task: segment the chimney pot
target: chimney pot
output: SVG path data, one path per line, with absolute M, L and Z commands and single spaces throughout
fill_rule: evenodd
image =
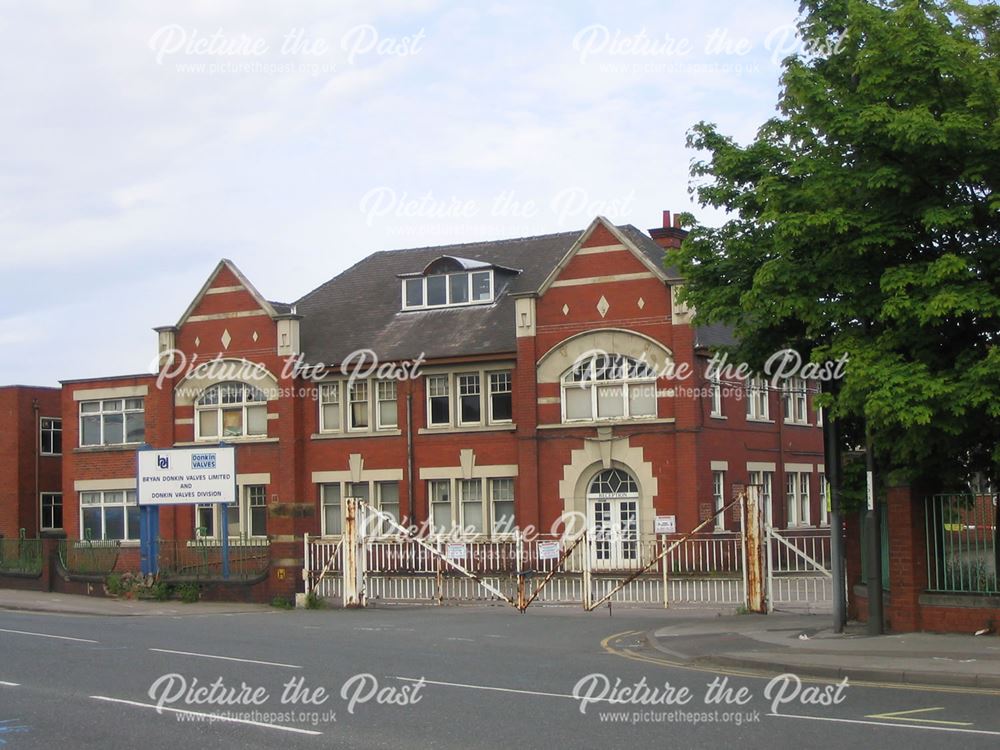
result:
M 673 225 L 673 227 L 677 228 L 681 228 L 681 218 L 679 214 L 678 214 L 674 216 Z
M 669 228 L 672 226 L 671 221 L 671 212 L 665 209 L 662 213 L 662 224 L 663 228 Z

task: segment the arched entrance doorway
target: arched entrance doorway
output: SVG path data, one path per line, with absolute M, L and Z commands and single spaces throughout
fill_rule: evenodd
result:
M 594 568 L 607 569 L 633 568 L 638 558 L 638 522 L 639 488 L 635 478 L 624 469 L 612 468 L 598 472 L 591 480 L 587 491 L 588 525 L 593 534 L 592 563 Z

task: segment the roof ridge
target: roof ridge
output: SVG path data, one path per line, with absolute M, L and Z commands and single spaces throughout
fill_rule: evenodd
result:
M 466 247 L 480 245 L 487 245 L 547 239 L 567 235 L 576 235 L 581 233 L 584 229 L 579 229 L 535 235 L 489 240 L 482 240 L 448 244 L 429 245 L 382 250 L 376 251 L 368 256 L 400 253 L 439 249 Z

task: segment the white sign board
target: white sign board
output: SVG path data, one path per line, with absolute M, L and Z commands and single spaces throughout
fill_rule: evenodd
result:
M 539 541 L 537 545 L 538 560 L 558 559 L 561 553 L 561 544 L 557 541 Z
M 137 469 L 138 505 L 164 505 L 230 503 L 236 502 L 235 448 L 231 446 L 156 450 L 150 449 L 138 451 Z
M 659 515 L 655 517 L 654 530 L 655 534 L 669 534 L 676 533 L 676 515 L 667 515 L 659 516 Z
M 465 559 L 467 555 L 467 545 L 463 543 L 449 543 L 446 547 L 446 557 L 453 560 L 460 559 Z

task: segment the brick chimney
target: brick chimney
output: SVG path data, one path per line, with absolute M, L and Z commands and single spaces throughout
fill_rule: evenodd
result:
M 687 236 L 688 232 L 680 227 L 679 216 L 675 216 L 671 222 L 671 212 L 666 210 L 663 213 L 663 222 L 662 227 L 653 228 L 648 231 L 652 239 L 663 248 L 679 248 L 683 239 Z

